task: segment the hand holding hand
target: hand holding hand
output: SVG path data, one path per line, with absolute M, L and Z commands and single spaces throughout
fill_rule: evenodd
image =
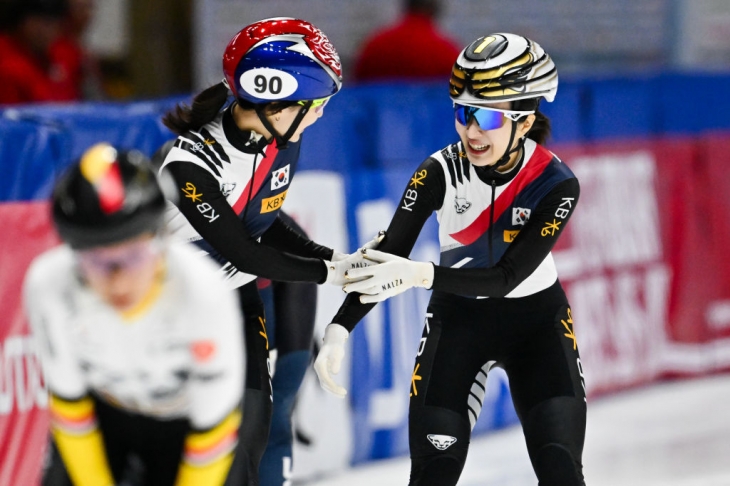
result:
M 345 285 L 346 283 L 354 281 L 351 276 L 346 273 L 351 269 L 360 268 L 375 265 L 376 262 L 365 259 L 363 251 L 376 248 L 385 236 L 385 231 L 380 231 L 375 237 L 356 251 L 349 255 L 337 252 L 334 253 L 331 261 L 325 261 L 328 269 L 328 275 L 325 282 L 340 286 Z
M 375 250 L 364 250 L 364 258 L 378 263 L 378 265 L 353 269 L 348 271 L 349 282 L 342 288 L 346 293 L 357 292 L 367 295 L 361 295 L 360 299 L 361 303 L 373 303 L 382 301 L 399 294 L 413 287 L 432 288 L 434 275 L 434 265 L 429 262 L 418 262 Z

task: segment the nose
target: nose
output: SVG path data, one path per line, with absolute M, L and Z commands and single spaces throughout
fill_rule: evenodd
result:
M 483 132 L 479 126 L 476 120 L 472 117 L 468 122 L 466 128 L 466 132 L 469 137 L 474 137 L 478 136 Z

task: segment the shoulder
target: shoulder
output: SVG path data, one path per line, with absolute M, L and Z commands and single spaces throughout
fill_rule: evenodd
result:
M 199 129 L 186 132 L 174 139 L 161 164 L 162 168 L 173 162 L 190 162 L 217 173 L 223 162 L 230 162 L 227 152 L 228 144 L 221 126 L 222 112 L 216 118 Z
M 451 186 L 456 187 L 460 184 L 464 184 L 470 181 L 471 164 L 463 150 L 462 143 L 458 142 L 449 145 L 431 155 L 431 159 L 439 165 L 444 181 L 448 180 Z
M 31 263 L 26 273 L 24 284 L 26 291 L 32 292 L 65 287 L 73 274 L 74 260 L 71 249 L 65 245 L 60 245 L 37 256 Z
M 575 178 L 574 174 L 568 166 L 556 155 L 551 151 L 541 145 L 537 144 L 533 141 L 528 139 L 525 142 L 526 155 L 528 159 L 528 165 L 531 170 L 537 170 L 542 171 L 545 177 L 561 179 Z
M 554 153 L 546 149 L 545 149 L 551 157 L 550 168 L 562 174 L 566 178 L 576 178 L 575 174 L 565 162 Z
M 22 292 L 23 303 L 28 315 L 53 315 L 66 305 L 67 296 L 77 288 L 74 257 L 70 248 L 64 244 L 38 255 L 31 263 L 24 277 Z

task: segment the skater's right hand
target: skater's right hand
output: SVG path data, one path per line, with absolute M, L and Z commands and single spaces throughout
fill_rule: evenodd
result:
M 365 267 L 378 264 L 375 262 L 364 258 L 364 250 L 371 250 L 376 248 L 381 243 L 385 236 L 385 231 L 381 230 L 374 238 L 366 243 L 360 248 L 351 254 L 345 254 L 334 251 L 331 261 L 324 260 L 327 266 L 328 274 L 325 283 L 341 286 L 357 281 L 347 277 L 347 270 Z
M 340 370 L 345 351 L 344 345 L 349 336 L 349 332 L 342 326 L 336 323 L 332 323 L 327 326 L 323 340 L 323 344 L 314 363 L 314 368 L 319 380 L 321 387 L 341 398 L 345 397 L 347 393 L 346 389 L 335 382 L 329 373 L 338 374 Z

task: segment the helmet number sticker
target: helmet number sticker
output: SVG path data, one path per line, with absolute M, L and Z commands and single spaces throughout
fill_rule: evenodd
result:
M 298 83 L 295 77 L 284 71 L 268 68 L 257 68 L 244 72 L 239 79 L 242 89 L 247 93 L 252 96 L 266 100 L 274 100 L 283 99 L 294 93 L 298 87 Z

